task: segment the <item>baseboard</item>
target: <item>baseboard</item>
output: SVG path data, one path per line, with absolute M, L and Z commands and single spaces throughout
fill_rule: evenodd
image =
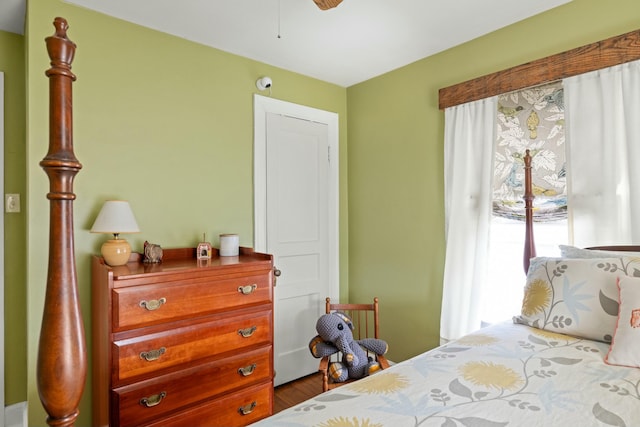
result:
M 20 402 L 15 404 L 11 405 L 5 407 L 5 427 L 28 427 L 27 412 L 27 402 Z

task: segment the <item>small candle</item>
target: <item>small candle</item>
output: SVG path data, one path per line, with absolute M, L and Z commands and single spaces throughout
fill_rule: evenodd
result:
M 239 252 L 239 236 L 236 234 L 220 234 L 220 248 L 219 252 L 220 256 L 238 256 Z

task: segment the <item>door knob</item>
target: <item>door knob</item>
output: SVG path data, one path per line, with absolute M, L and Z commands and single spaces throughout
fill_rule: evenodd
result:
M 274 279 L 273 281 L 274 287 L 276 284 L 277 278 L 281 276 L 281 270 L 280 270 L 276 267 L 274 267 L 273 270 Z

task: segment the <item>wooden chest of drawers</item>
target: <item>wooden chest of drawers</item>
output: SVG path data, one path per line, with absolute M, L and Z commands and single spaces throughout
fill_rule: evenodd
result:
M 159 264 L 144 264 L 139 254 L 134 254 L 128 265 L 116 267 L 107 266 L 101 257 L 93 256 L 92 263 L 93 426 L 243 426 L 273 413 L 273 257 L 242 248 L 238 257 L 218 257 L 215 249 L 212 260 L 197 260 L 194 248 L 164 250 L 163 262 Z

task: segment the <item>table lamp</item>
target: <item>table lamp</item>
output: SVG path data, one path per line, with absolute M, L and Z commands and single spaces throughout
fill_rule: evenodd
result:
M 106 241 L 101 248 L 101 253 L 106 263 L 111 266 L 117 266 L 124 265 L 128 262 L 131 252 L 130 244 L 124 239 L 119 238 L 119 234 L 126 233 L 136 233 L 140 231 L 132 211 L 127 201 L 113 200 L 105 202 L 94 223 L 90 231 L 93 233 L 111 233 L 115 237 Z

